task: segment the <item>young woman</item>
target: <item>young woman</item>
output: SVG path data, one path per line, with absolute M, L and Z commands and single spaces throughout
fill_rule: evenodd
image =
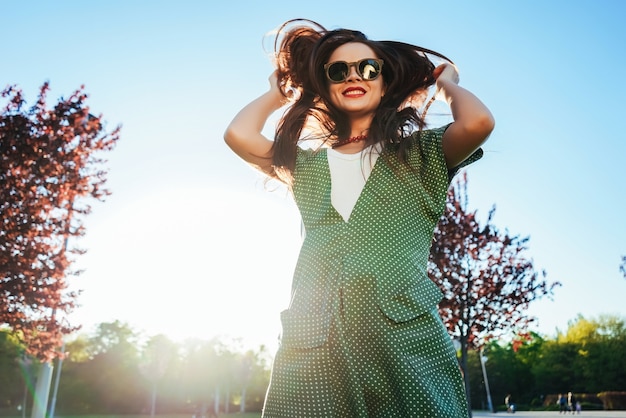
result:
M 280 29 L 276 44 L 277 69 L 270 77 L 270 90 L 241 109 L 225 131 L 225 141 L 243 160 L 270 176 L 287 184 L 301 213 L 305 234 L 293 279 L 291 302 L 281 314 L 282 327 L 281 344 L 276 354 L 263 414 L 264 418 L 347 417 L 468 417 L 465 393 L 453 345 L 436 309 L 442 294 L 425 272 L 434 229 L 443 212 L 450 179 L 459 168 L 481 157 L 480 146 L 494 129 L 494 119 L 484 104 L 470 92 L 459 86 L 457 69 L 451 62 L 435 67 L 426 54 L 446 57 L 419 47 L 398 42 L 369 40 L 362 32 L 344 29 L 328 30 L 311 21 L 289 21 Z M 433 86 L 450 107 L 454 122 L 442 127 L 428 130 L 424 118 L 428 88 Z M 288 104 L 272 141 L 261 133 L 270 114 Z

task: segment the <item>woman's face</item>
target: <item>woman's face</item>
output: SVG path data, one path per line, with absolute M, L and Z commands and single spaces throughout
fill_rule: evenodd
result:
M 379 105 L 384 94 L 384 82 L 381 74 L 373 80 L 364 80 L 358 73 L 355 65 L 351 65 L 348 70 L 349 72 L 344 82 L 334 83 L 329 81 L 329 93 L 332 104 L 352 118 L 358 118 L 366 116 L 372 116 Z M 370 47 L 362 43 L 354 42 L 341 45 L 331 55 L 328 62 L 343 61 L 350 63 L 357 62 L 364 59 L 371 58 L 378 58 Z

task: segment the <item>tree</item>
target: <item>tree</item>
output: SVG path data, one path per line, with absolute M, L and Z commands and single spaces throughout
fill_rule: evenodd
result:
M 25 109 L 25 101 L 20 90 L 13 86 L 8 87 L 0 93 L 7 103 L 0 114 L 0 324 L 7 325 L 19 333 L 29 353 L 41 360 L 48 361 L 59 355 L 55 349 L 61 345 L 61 337 L 76 329 L 63 319 L 73 310 L 77 294 L 68 290 L 67 277 L 79 273 L 72 270 L 73 256 L 82 253 L 80 249 L 69 246 L 69 240 L 84 235 L 82 218 L 91 212 L 90 199 L 102 200 L 110 193 L 104 188 L 107 173 L 102 168 L 101 152 L 112 150 L 119 136 L 119 127 L 108 133 L 104 132 L 100 117 L 93 116 L 85 104 L 86 96 L 82 87 L 66 99 L 61 98 L 53 108 L 47 109 L 46 96 L 50 86 L 46 83 L 41 87 L 37 103 L 29 109 Z
M 100 323 L 95 334 L 90 340 L 90 351 L 93 355 L 88 367 L 92 372 L 89 377 L 91 383 L 95 390 L 94 398 L 98 401 L 99 412 L 107 414 L 137 414 L 147 405 L 147 396 L 144 396 L 144 385 L 140 370 L 139 334 L 127 324 L 116 320 L 111 323 Z
M 210 341 L 198 340 L 187 340 L 184 349 L 185 357 L 183 379 L 185 383 L 185 391 L 192 407 L 194 408 L 194 415 L 198 414 L 203 417 L 210 408 L 214 410 L 219 405 L 220 397 L 220 374 L 218 369 L 222 367 L 220 355 L 220 343 L 216 338 Z
M 127 323 L 117 320 L 103 323 L 98 324 L 93 335 L 89 340 L 87 346 L 87 350 L 92 358 L 99 354 L 106 353 L 122 345 L 128 345 L 133 347 L 132 352 L 136 352 L 136 346 L 138 345 L 139 337 L 136 331 Z
M 479 222 L 475 212 L 467 211 L 467 178 L 464 174 L 449 190 L 445 212 L 436 228 L 431 249 L 429 263 L 429 276 L 442 290 L 444 297 L 439 306 L 440 313 L 451 336 L 460 343 L 461 355 L 461 366 L 464 372 L 466 389 L 470 387 L 467 369 L 467 352 L 469 348 L 479 349 L 490 339 L 501 336 L 510 331 L 525 330 L 534 319 L 527 314 L 527 308 L 533 300 L 546 296 L 552 297 L 554 287 L 560 283 L 547 284 L 544 272 L 536 272 L 532 260 L 525 255 L 529 238 L 509 235 L 508 231 L 502 233 L 493 224 L 495 205 L 490 211 L 484 227 Z
M 260 346 L 259 349 L 254 356 L 254 362 L 252 366 L 252 370 L 251 377 L 246 390 L 246 399 L 244 407 L 246 412 L 249 411 L 260 411 L 263 406 L 267 389 L 270 379 L 270 355 L 265 346 Z
M 166 373 L 169 365 L 172 361 L 176 354 L 177 347 L 166 335 L 160 334 L 150 338 L 144 348 L 143 352 L 142 361 L 139 369 L 150 385 L 151 394 L 150 405 L 150 416 L 154 417 L 156 412 L 156 408 L 158 385 L 163 382 Z
M 531 332 L 527 333 L 522 333 L 509 344 L 510 350 L 515 358 L 516 370 L 516 376 L 513 377 L 514 381 L 509 383 L 509 385 L 513 384 L 515 388 L 508 390 L 516 393 L 517 402 L 537 406 L 541 406 L 545 398 L 545 392 L 538 391 L 536 377 L 533 371 L 534 364 L 537 364 L 542 354 L 546 339 L 536 332 Z M 520 375 L 524 376 L 527 380 L 520 383 L 517 377 Z M 509 364 L 504 365 L 508 368 Z
M 573 357 L 569 361 L 568 365 L 572 371 L 573 380 L 579 385 L 575 390 L 580 390 L 584 389 L 593 392 L 612 390 L 620 390 L 626 387 L 626 359 L 623 354 L 626 350 L 626 323 L 623 318 L 612 315 L 601 315 L 596 319 L 587 319 L 580 314 L 576 320 L 569 322 L 567 333 L 558 335 L 557 339 L 558 343 L 571 345 L 575 348 Z
M 29 377 L 24 366 L 23 348 L 13 333 L 6 329 L 0 329 L 0 405 L 11 407 L 12 410 L 17 410 L 17 406 L 23 403 L 23 398 L 26 394 L 25 385 L 24 383 L 28 383 Z

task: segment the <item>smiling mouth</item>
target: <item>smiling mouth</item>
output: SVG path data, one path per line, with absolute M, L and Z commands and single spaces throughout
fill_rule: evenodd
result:
M 348 89 L 343 92 L 343 95 L 347 97 L 358 97 L 362 96 L 366 93 L 365 90 L 358 88 L 351 88 L 353 89 Z

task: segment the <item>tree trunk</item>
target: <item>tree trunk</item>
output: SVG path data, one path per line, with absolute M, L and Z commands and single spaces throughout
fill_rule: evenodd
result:
M 241 396 L 240 413 L 245 413 L 246 401 L 246 388 L 245 386 L 242 390 Z
M 220 396 L 219 387 L 217 386 L 215 387 L 214 398 L 215 402 L 214 403 L 214 411 L 215 415 L 218 415 L 219 413 Z
M 231 388 L 227 387 L 224 394 L 224 405 L 225 413 L 227 414 L 229 413 L 230 395 L 230 389 Z
M 151 415 L 150 413 L 151 418 L 154 418 L 156 410 L 157 389 L 157 386 L 156 381 L 153 381 L 153 384 L 151 398 Z

